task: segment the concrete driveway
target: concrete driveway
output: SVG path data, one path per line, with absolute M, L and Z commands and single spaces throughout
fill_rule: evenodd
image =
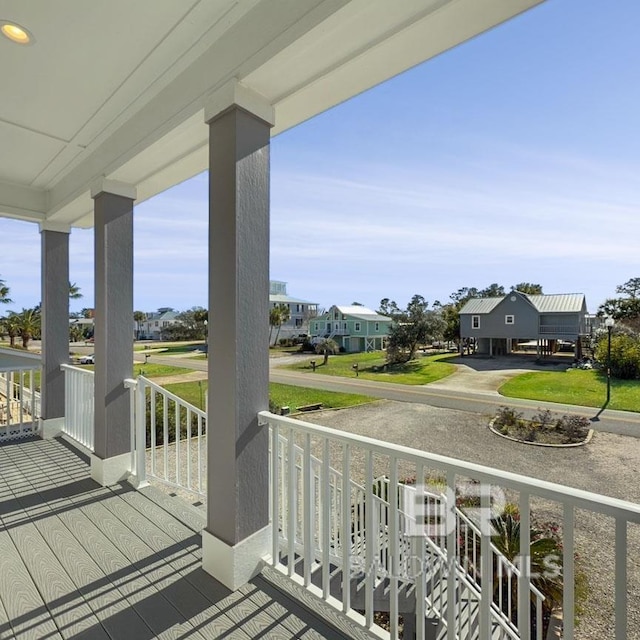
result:
M 456 365 L 456 372 L 451 375 L 436 382 L 429 384 L 429 388 L 447 390 L 470 391 L 498 396 L 498 390 L 501 385 L 511 378 L 530 371 L 562 371 L 571 366 L 573 359 L 569 358 L 559 362 L 554 361 L 543 364 L 536 363 L 532 356 L 511 356 L 488 358 L 489 357 L 473 356 L 458 357 L 447 361 Z

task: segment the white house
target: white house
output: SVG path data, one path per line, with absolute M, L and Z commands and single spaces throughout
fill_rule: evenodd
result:
M 162 337 L 162 331 L 172 325 L 177 323 L 176 317 L 179 313 L 171 308 L 160 308 L 155 312 L 148 313 L 145 321 L 140 322 L 139 335 L 139 340 L 160 340 Z
M 290 337 L 302 333 L 308 333 L 309 321 L 317 315 L 318 305 L 317 303 L 287 295 L 287 282 L 270 280 L 269 309 L 282 304 L 286 305 L 289 309 L 290 315 L 289 319 L 281 325 L 280 329 L 279 338 L 285 338 Z

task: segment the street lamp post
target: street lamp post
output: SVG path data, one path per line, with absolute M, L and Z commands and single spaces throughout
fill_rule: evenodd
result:
M 605 325 L 607 329 L 608 338 L 607 349 L 607 389 L 606 404 L 608 404 L 610 400 L 611 382 L 611 341 L 612 329 L 614 325 L 614 319 L 610 316 L 608 316 L 605 321 Z
M 208 321 L 206 318 L 204 321 L 205 342 L 205 358 L 209 359 L 208 358 Z

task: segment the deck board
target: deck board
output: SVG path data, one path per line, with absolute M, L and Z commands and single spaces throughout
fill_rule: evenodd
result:
M 77 640 L 143 640 L 176 638 L 246 640 L 257 637 L 287 640 L 348 637 L 260 576 L 233 593 L 201 569 L 201 532 L 205 523 L 204 512 L 151 486 L 138 491 L 124 483 L 103 489 L 90 479 L 88 459 L 65 441 L 32 439 L 0 444 L 0 640 L 70 639 Z

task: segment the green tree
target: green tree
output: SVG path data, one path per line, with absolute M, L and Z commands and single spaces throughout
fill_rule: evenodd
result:
M 144 312 L 140 311 L 134 311 L 133 318 L 136 323 L 136 337 L 137 341 L 140 337 L 141 329 L 141 323 L 145 321 L 147 316 Z
M 281 325 L 281 312 L 279 306 L 280 305 L 276 305 L 270 309 L 269 314 L 270 333 L 269 334 L 269 344 L 271 344 L 272 337 L 274 328 Z
M 611 358 L 610 367 L 612 376 L 621 379 L 640 379 L 640 336 L 624 327 L 615 326 L 611 339 Z M 608 336 L 606 332 L 601 332 L 598 337 L 595 352 L 596 359 L 603 367 L 607 367 L 608 357 Z
M 24 349 L 27 349 L 30 340 L 39 336 L 41 323 L 41 317 L 39 312 L 36 308 L 30 309 L 23 309 L 21 313 L 15 314 L 17 323 L 18 333 L 22 341 L 22 345 Z
M 70 342 L 79 342 L 83 339 L 84 335 L 84 331 L 82 325 L 76 324 L 71 324 L 69 329 L 70 337 Z
M 5 334 L 9 337 L 10 343 L 10 347 L 15 347 L 15 340 L 19 335 L 19 331 L 17 317 L 15 313 L 10 313 L 9 315 L 1 319 L 0 320 L 0 335 L 4 336 Z
M 389 363 L 398 363 L 407 362 L 415 357 L 418 346 L 425 343 L 430 339 L 442 338 L 446 327 L 442 317 L 442 311 L 428 310 L 429 303 L 421 295 L 415 294 L 405 309 L 395 316 L 395 321 L 389 331 L 389 337 L 387 347 L 387 359 Z
M 339 347 L 337 343 L 333 339 L 329 338 L 324 338 L 319 342 L 315 346 L 316 353 L 324 355 L 323 364 L 326 365 L 329 359 L 329 355 L 338 353 Z
M 73 300 L 75 300 L 79 299 L 83 297 L 83 295 L 80 290 L 80 287 L 75 283 L 73 283 L 69 282 L 69 298 Z
M 204 340 L 206 335 L 205 320 L 208 320 L 208 311 L 202 307 L 197 306 L 188 310 L 178 313 L 175 319 L 176 323 L 162 329 L 162 339 L 179 341 L 184 340 Z
M 623 294 L 629 298 L 634 299 L 638 299 L 640 292 L 640 277 L 636 277 L 628 280 L 628 281 L 621 285 L 616 286 L 616 293 Z
M 282 325 L 289 321 L 291 315 L 290 306 L 284 303 L 276 305 L 278 312 L 275 316 L 276 320 L 277 320 L 276 324 L 277 330 L 276 335 L 274 341 L 274 346 L 277 344 L 280 331 Z
M 519 292 L 531 295 L 539 295 L 543 294 L 543 289 L 542 285 L 526 282 L 522 282 L 511 287 L 511 291 L 519 291 Z
M 640 324 L 640 291 L 640 278 L 632 278 L 621 285 L 616 286 L 616 292 L 624 295 L 618 298 L 608 298 L 598 309 L 597 316 L 610 316 L 628 326 L 639 326 Z
M 10 288 L 8 287 L 3 279 L 0 279 L 0 304 L 7 304 L 13 302 L 9 296 L 10 292 Z
M 505 290 L 503 286 L 496 283 L 493 283 L 486 288 L 479 291 L 477 297 L 485 298 L 494 297 L 500 297 L 506 294 Z
M 530 534 L 530 563 L 532 582 L 545 596 L 542 608 L 548 613 L 562 604 L 563 596 L 562 561 L 563 557 L 562 550 L 559 540 L 543 531 L 532 528 Z M 520 522 L 519 513 L 505 513 L 491 521 L 493 531 L 492 540 L 493 545 L 510 561 L 515 564 L 520 556 Z M 513 590 L 511 596 L 512 609 L 510 613 L 514 618 L 517 612 L 517 581 L 512 579 L 510 582 Z M 508 586 L 509 582 L 507 577 L 498 576 L 503 580 L 503 596 L 507 601 Z M 497 592 L 498 584 L 496 579 L 494 588 Z M 532 601 L 535 602 L 535 595 L 531 594 Z M 500 606 L 505 606 L 506 602 L 502 602 Z
M 398 306 L 396 302 L 391 300 L 388 298 L 384 298 L 380 301 L 380 305 L 378 311 L 380 314 L 394 319 L 402 313 Z

